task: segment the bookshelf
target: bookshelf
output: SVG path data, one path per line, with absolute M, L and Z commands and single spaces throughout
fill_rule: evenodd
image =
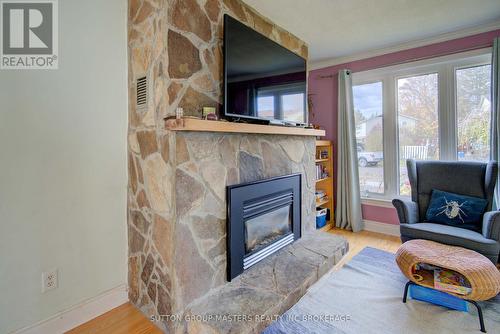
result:
M 333 176 L 333 147 L 331 141 L 323 140 L 316 140 L 316 155 L 315 159 L 316 169 L 316 191 L 324 191 L 325 197 L 320 199 L 316 198 L 316 206 L 329 209 L 330 214 L 330 218 L 327 222 L 327 225 L 321 229 L 324 230 L 328 230 L 332 228 L 334 224 L 334 202 L 333 195 L 334 197 Z

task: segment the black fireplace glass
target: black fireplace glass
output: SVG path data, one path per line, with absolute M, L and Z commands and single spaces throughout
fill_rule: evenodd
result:
M 271 211 L 252 218 L 245 221 L 245 248 L 246 254 L 248 254 L 261 249 L 272 243 L 282 237 L 292 232 L 291 205 L 288 205 Z

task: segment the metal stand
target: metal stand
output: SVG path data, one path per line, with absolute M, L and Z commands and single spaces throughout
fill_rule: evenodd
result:
M 472 304 L 477 308 L 480 325 L 480 328 L 481 332 L 485 333 L 487 332 L 485 328 L 482 310 L 479 304 L 475 301 L 469 300 L 464 300 Z M 407 299 L 408 290 L 410 285 L 418 285 L 412 281 L 408 281 L 405 286 L 403 298 L 403 303 L 406 303 Z
M 485 328 L 483 316 L 482 310 L 479 304 L 475 301 L 469 300 L 465 300 L 468 302 L 476 306 L 478 312 L 479 320 L 480 324 L 481 332 L 485 333 L 487 332 Z
M 406 303 L 407 299 L 407 296 L 410 284 L 411 285 L 412 285 L 416 284 L 411 281 L 408 281 L 405 286 L 403 299 L 403 303 Z

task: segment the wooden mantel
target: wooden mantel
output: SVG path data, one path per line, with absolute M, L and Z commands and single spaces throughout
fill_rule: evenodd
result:
M 297 127 L 276 126 L 270 125 L 264 125 L 245 123 L 241 123 L 222 121 L 215 121 L 196 119 L 186 118 L 180 120 L 172 119 L 166 120 L 165 125 L 167 130 L 176 131 L 194 131 L 215 132 L 238 133 L 270 134 L 309 136 L 325 136 L 325 130 L 309 129 Z

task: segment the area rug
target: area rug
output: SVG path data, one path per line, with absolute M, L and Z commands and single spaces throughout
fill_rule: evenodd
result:
M 366 333 L 430 333 L 480 333 L 476 308 L 470 304 L 469 313 L 456 311 L 427 303 L 409 299 L 406 304 L 401 301 L 406 280 L 395 263 L 394 254 L 372 248 L 365 248 L 348 263 L 339 270 L 328 273 L 319 281 L 290 309 L 264 330 L 264 334 L 277 334 Z M 492 300 L 480 303 L 483 310 L 487 333 L 500 333 L 500 297 L 498 296 Z

